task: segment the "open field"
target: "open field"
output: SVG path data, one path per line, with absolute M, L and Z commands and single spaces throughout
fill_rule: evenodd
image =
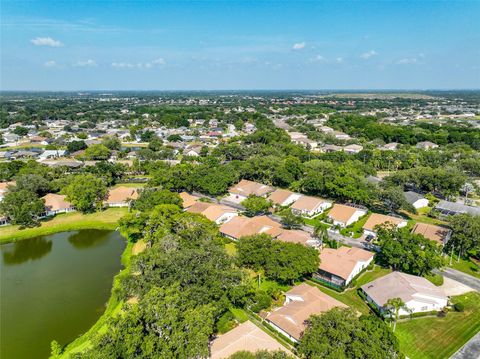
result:
M 40 226 L 20 230 L 18 225 L 9 225 L 0 228 L 0 243 L 6 243 L 24 239 L 66 231 L 85 229 L 100 229 L 113 230 L 117 228 L 119 219 L 128 212 L 128 208 L 109 208 L 104 211 L 87 214 L 83 214 L 79 212 L 73 212 L 65 214 L 60 214 L 52 219 L 42 221 Z
M 480 293 L 475 292 L 471 292 L 461 296 L 453 297 L 452 302 L 457 303 L 462 303 L 466 306 L 464 312 L 449 312 L 445 318 L 432 317 L 416 318 L 399 322 L 395 333 L 399 339 L 402 352 L 411 359 L 429 359 L 448 358 L 460 348 L 472 337 L 480 330 Z

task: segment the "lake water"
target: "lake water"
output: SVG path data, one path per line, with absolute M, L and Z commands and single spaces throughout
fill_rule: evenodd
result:
M 93 230 L 82 230 L 29 239 L 0 246 L 0 359 L 23 359 L 48 358 L 50 351 L 50 342 L 55 339 L 62 345 L 67 344 L 89 329 L 103 313 L 111 292 L 113 278 L 121 268 L 121 255 L 125 247 L 125 241 L 118 232 Z

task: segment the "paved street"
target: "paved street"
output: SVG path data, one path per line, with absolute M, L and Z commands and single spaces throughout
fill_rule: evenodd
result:
M 464 273 L 451 268 L 446 268 L 442 271 L 438 270 L 434 270 L 435 273 L 440 274 L 448 278 L 451 278 L 480 292 L 480 279 L 474 277 Z
M 475 336 L 468 342 L 458 351 L 450 358 L 452 359 L 479 359 L 480 357 L 480 333 L 476 333 L 478 334 Z

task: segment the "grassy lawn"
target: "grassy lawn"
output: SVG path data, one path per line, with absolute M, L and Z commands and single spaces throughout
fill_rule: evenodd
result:
M 471 292 L 461 296 L 453 297 L 452 302 L 456 303 L 460 302 L 464 304 L 465 308 L 464 312 L 449 312 L 445 318 L 432 317 L 418 318 L 399 322 L 397 326 L 396 334 L 399 339 L 402 352 L 410 358 L 415 359 L 427 359 L 448 358 L 453 354 L 480 330 L 480 293 L 475 292 Z
M 42 221 L 40 226 L 32 228 L 28 228 L 20 230 L 18 225 L 9 225 L 0 228 L 0 243 L 5 243 L 45 235 L 66 231 L 85 229 L 104 229 L 113 230 L 117 228 L 118 220 L 128 212 L 127 208 L 110 208 L 104 211 L 87 214 L 82 214 L 78 212 L 74 212 L 58 215 L 52 219 L 48 220 Z
M 472 259 L 466 260 L 461 258 L 459 262 L 458 261 L 454 259 L 452 263 L 451 267 L 457 270 L 478 278 L 480 278 L 480 263 L 476 262 Z
M 426 207 L 418 210 L 418 214 L 414 214 L 409 212 L 403 211 L 401 211 L 402 213 L 410 218 L 415 221 L 424 223 L 437 225 L 442 226 L 444 226 L 448 223 L 442 220 L 430 217 L 429 218 L 427 214 L 432 209 L 428 207 Z
M 136 183 L 129 182 L 125 183 L 119 183 L 115 184 L 112 188 L 124 187 L 135 188 L 142 188 L 146 186 L 146 183 L 142 182 L 140 183 Z
M 312 281 L 309 281 L 309 284 L 315 285 L 323 292 L 358 311 L 363 314 L 367 314 L 371 312 L 368 306 L 357 293 L 357 289 L 361 286 L 367 283 L 385 275 L 391 272 L 391 270 L 383 268 L 377 265 L 375 265 L 373 269 L 369 271 L 365 272 L 356 279 L 356 283 L 355 287 L 347 289 L 344 292 L 340 293 L 334 290 Z
M 370 214 L 367 214 L 349 226 L 341 230 L 340 231 L 341 234 L 355 238 L 360 238 L 363 233 L 363 227 L 370 216 Z

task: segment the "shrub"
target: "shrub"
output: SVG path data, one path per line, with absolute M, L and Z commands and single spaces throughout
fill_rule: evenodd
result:
M 463 312 L 465 308 L 465 307 L 463 303 L 457 303 L 453 305 L 455 306 L 454 307 L 455 311 L 459 312 Z

